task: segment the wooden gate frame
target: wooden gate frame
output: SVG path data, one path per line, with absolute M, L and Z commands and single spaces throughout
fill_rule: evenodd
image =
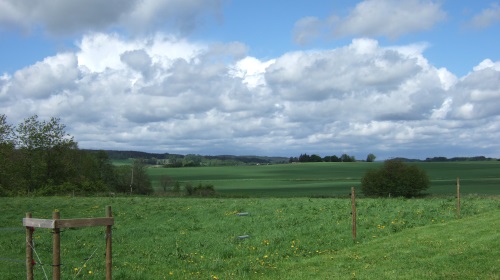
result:
M 52 265 L 53 269 L 53 280 L 60 280 L 60 268 L 61 264 L 60 259 L 60 229 L 63 228 L 89 227 L 94 226 L 106 226 L 106 280 L 112 280 L 112 239 L 111 235 L 114 222 L 114 218 L 112 217 L 111 206 L 106 206 L 106 217 L 102 218 L 61 219 L 60 218 L 60 211 L 54 211 L 51 219 L 40 219 L 32 218 L 32 214 L 30 212 L 26 213 L 26 218 L 23 218 L 23 224 L 26 228 L 26 260 L 27 280 L 33 280 L 33 267 L 34 263 L 33 258 L 33 234 L 34 228 L 48 228 L 53 229 L 53 261 Z

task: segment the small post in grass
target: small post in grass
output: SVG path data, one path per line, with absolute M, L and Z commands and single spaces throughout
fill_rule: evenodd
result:
M 351 190 L 351 195 L 352 213 L 352 232 L 353 240 L 356 240 L 356 211 L 355 194 L 355 187 L 352 187 Z
M 457 217 L 460 218 L 460 180 L 458 176 L 457 179 Z
M 28 227 L 27 225 L 26 230 L 26 262 L 27 280 L 33 280 L 33 246 L 33 227 Z M 32 216 L 31 212 L 27 212 L 29 213 L 26 213 L 26 218 L 32 218 Z
M 60 260 L 60 228 L 54 226 L 53 231 L 53 265 L 52 263 L 53 269 L 53 279 L 55 280 L 59 280 L 60 278 L 60 265 L 61 267 Z M 53 220 L 57 222 L 60 218 L 60 212 L 57 210 L 55 210 L 52 216 Z
M 112 231 L 112 225 L 107 225 L 106 228 L 106 280 L 111 280 L 112 278 L 112 235 L 111 237 Z M 112 215 L 111 206 L 106 206 L 106 217 L 108 218 L 112 218 Z

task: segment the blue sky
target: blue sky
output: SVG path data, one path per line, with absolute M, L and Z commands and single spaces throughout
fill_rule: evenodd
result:
M 328 155 L 348 153 L 363 159 L 369 152 L 378 155 L 380 159 L 397 156 L 423 158 L 433 156 L 469 156 L 480 155 L 500 157 L 500 108 L 500 59 L 499 55 L 500 3 L 496 1 L 367 0 L 363 1 L 262 1 L 182 0 L 106 1 L 90 0 L 85 2 L 61 0 L 45 1 L 34 4 L 27 0 L 0 0 L 0 111 L 13 125 L 36 113 L 42 118 L 59 117 L 82 148 L 134 150 L 175 153 L 276 155 L 295 156 L 301 153 Z

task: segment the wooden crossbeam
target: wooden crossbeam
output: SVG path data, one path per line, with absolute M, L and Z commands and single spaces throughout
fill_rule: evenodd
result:
M 70 219 L 47 219 L 27 218 L 23 218 L 23 226 L 27 227 L 44 228 L 52 228 L 50 229 L 59 228 L 86 227 L 99 226 L 110 226 L 114 225 L 114 217 L 104 217 L 102 218 L 92 218 Z

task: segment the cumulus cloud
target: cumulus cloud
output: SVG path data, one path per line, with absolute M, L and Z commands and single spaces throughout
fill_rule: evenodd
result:
M 489 59 L 480 63 L 478 66 L 474 67 L 474 71 L 461 79 L 455 86 L 453 99 L 454 107 L 452 111 L 452 116 L 459 119 L 480 119 L 494 117 L 500 115 L 500 109 L 497 105 L 500 101 L 500 62 L 494 63 Z
M 160 34 L 129 39 L 114 34 L 88 33 L 77 45 L 77 51 L 54 55 L 14 73 L 0 76 L 0 109 L 14 124 L 35 113 L 44 118 L 59 116 L 82 148 L 109 149 L 131 149 L 168 152 L 214 154 L 218 153 L 249 154 L 296 155 L 303 152 L 329 154 L 351 153 L 363 157 L 368 153 L 379 151 L 381 157 L 402 155 L 424 157 L 433 155 L 423 154 L 431 145 L 435 151 L 454 149 L 460 151 L 473 147 L 477 150 L 500 151 L 497 145 L 500 95 L 500 63 L 487 59 L 481 62 L 466 76 L 457 78 L 445 68 L 435 68 L 424 56 L 425 45 L 381 46 L 377 40 L 362 38 L 355 39 L 348 45 L 328 50 L 290 52 L 266 61 L 246 55 L 246 46 L 240 43 L 218 44 L 202 44 Z
M 295 25 L 294 30 L 294 41 L 298 44 L 303 45 L 315 39 L 321 35 L 324 36 L 326 30 L 335 37 L 350 36 L 377 37 L 387 37 L 393 39 L 406 34 L 424 31 L 430 29 L 438 23 L 446 18 L 446 14 L 441 8 L 440 4 L 434 1 L 412 0 L 405 1 L 391 0 L 366 0 L 359 3 L 345 16 L 336 14 L 332 14 L 329 18 L 321 20 L 315 17 L 306 17 L 298 20 Z
M 61 0 L 41 1 L 19 0 L 5 0 L 0 2 L 0 28 L 18 28 L 26 31 L 41 27 L 50 34 L 62 35 L 75 34 L 91 31 L 103 31 L 112 28 L 124 28 L 134 33 L 147 31 L 156 26 L 170 26 L 181 33 L 189 32 L 203 22 L 203 18 L 208 14 L 220 16 L 221 0 L 192 0 L 188 1 L 180 0 L 169 0 L 165 1 L 155 0 L 109 0 L 105 1 L 95 0 L 80 1 L 76 0 Z
M 70 90 L 74 87 L 79 75 L 79 71 L 77 67 L 77 61 L 76 56 L 72 53 L 63 53 L 52 57 L 49 57 L 40 62 L 22 69 L 14 73 L 13 82 L 10 88 L 10 93 L 15 94 L 22 93 L 23 96 L 34 99 L 41 99 L 49 97 L 54 94 Z

